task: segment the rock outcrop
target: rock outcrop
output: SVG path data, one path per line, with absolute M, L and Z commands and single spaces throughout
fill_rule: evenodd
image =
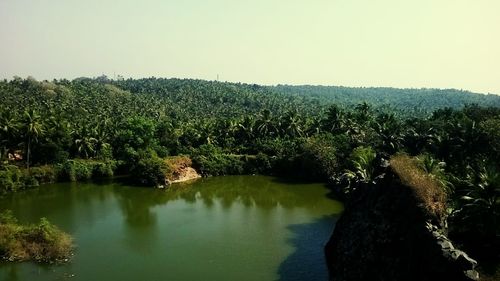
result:
M 165 163 L 167 167 L 167 171 L 165 174 L 165 185 L 159 188 L 163 188 L 175 183 L 185 182 L 188 181 L 200 178 L 202 176 L 191 166 L 192 162 L 190 158 L 186 156 L 176 156 L 170 157 L 165 159 Z
M 384 177 L 375 184 L 368 184 L 358 187 L 346 202 L 344 213 L 337 222 L 333 235 L 325 248 L 325 252 L 330 273 L 330 280 L 356 281 L 361 280 L 403 280 L 407 281 L 446 280 L 478 280 L 478 274 L 475 270 L 476 262 L 461 251 L 455 248 L 450 240 L 446 237 L 445 218 L 440 190 L 428 182 L 429 178 L 424 177 L 420 174 L 400 167 L 402 163 L 408 167 L 412 166 L 410 157 L 403 156 L 394 163 L 393 159 Z
M 201 178 L 201 177 L 195 169 L 191 167 L 185 167 L 183 168 L 178 170 L 172 177 L 168 178 L 166 178 L 165 183 L 166 181 L 166 185 L 170 185 L 176 183 L 184 182 L 196 179 Z

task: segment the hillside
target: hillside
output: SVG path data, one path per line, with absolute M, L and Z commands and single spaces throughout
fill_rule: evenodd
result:
M 389 106 L 401 110 L 413 109 L 431 111 L 445 107 L 460 108 L 467 104 L 477 104 L 481 106 L 491 106 L 500 107 L 500 96 L 493 94 L 482 94 L 453 89 L 404 89 L 380 87 L 362 87 L 318 86 L 305 85 L 301 86 L 281 85 L 268 88 L 277 92 L 289 94 L 307 98 L 316 101 L 321 104 L 326 104 L 335 103 L 349 106 L 364 102 L 370 103 L 374 106 Z

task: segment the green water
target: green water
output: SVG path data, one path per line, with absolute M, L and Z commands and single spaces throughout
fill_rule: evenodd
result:
M 41 217 L 45 217 L 73 236 L 77 247 L 72 262 L 62 265 L 40 265 L 28 262 L 22 263 L 0 263 L 0 280 L 87 280 L 96 281 L 210 280 L 327 280 L 327 272 L 323 255 L 323 247 L 330 236 L 342 208 L 342 204 L 327 197 L 328 191 L 322 184 L 306 184 L 283 181 L 277 178 L 261 176 L 233 176 L 202 179 L 190 184 L 183 185 L 175 190 L 159 190 L 126 186 L 117 182 L 95 183 L 68 183 L 49 185 L 0 198 L 0 210 L 11 209 L 21 222 L 36 222 Z

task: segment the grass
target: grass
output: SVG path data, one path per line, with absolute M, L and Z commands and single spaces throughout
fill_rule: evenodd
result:
M 417 159 L 412 158 L 406 155 L 397 155 L 391 158 L 390 163 L 392 169 L 399 177 L 402 183 L 412 189 L 416 197 L 422 204 L 422 205 L 429 214 L 441 219 L 446 214 L 446 206 L 447 196 L 445 190 L 440 182 L 436 180 L 433 176 L 425 172 L 420 166 Z
M 74 248 L 73 241 L 70 235 L 62 231 L 51 223 L 46 218 L 41 218 L 39 224 L 25 225 L 20 225 L 9 210 L 0 214 L 0 258 L 10 261 L 27 261 L 46 262 L 50 263 L 57 262 L 66 262 L 71 256 Z

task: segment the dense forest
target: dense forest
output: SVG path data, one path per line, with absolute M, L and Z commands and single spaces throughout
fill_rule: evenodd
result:
M 333 103 L 351 106 L 365 102 L 377 107 L 381 106 L 405 112 L 409 110 L 416 112 L 428 112 L 447 107 L 456 108 L 460 108 L 467 104 L 476 104 L 482 106 L 489 106 L 500 107 L 500 100 L 497 95 L 491 94 L 486 95 L 473 93 L 468 91 L 449 89 L 444 90 L 436 89 L 413 89 L 379 88 L 361 88 L 326 86 L 297 86 L 279 85 L 270 88 L 278 92 L 293 94 L 304 96 L 317 101 L 321 104 L 328 104 Z
M 447 195 L 447 211 L 449 215 L 450 236 L 481 260 L 498 260 L 500 225 L 500 96 L 476 94 L 456 90 L 324 87 L 320 86 L 265 86 L 196 80 L 166 79 L 111 80 L 106 77 L 43 81 L 17 78 L 0 82 L 0 194 L 39 185 L 43 183 L 66 180 L 77 181 L 120 174 L 127 175 L 137 184 L 149 186 L 161 185 L 170 168 L 165 159 L 172 156 L 185 155 L 190 157 L 195 168 L 204 176 L 259 173 L 299 177 L 328 182 L 342 196 L 348 197 L 354 190 L 377 180 L 381 169 L 393 154 L 406 154 L 418 158 L 420 168 L 433 176 Z

